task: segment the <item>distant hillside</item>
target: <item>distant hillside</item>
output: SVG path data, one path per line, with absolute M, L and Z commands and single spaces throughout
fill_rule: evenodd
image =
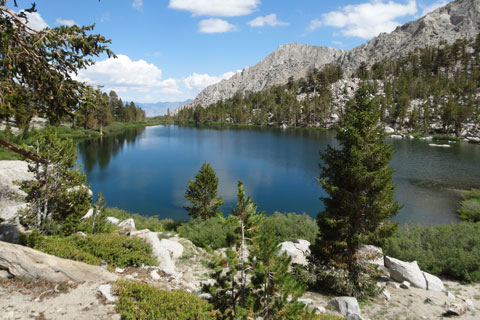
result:
M 162 115 L 166 115 L 168 111 L 173 112 L 176 108 L 180 106 L 188 103 L 192 101 L 191 99 L 187 99 L 189 100 L 174 102 L 167 102 L 145 103 L 141 103 L 135 102 L 136 105 L 141 107 L 146 113 L 147 118 L 148 117 L 152 117 Z
M 433 47 L 437 46 L 443 41 L 450 44 L 459 39 L 474 39 L 480 30 L 480 0 L 456 0 L 416 20 L 398 27 L 391 33 L 383 33 L 360 46 L 349 51 L 309 45 L 293 43 L 282 45 L 276 50 L 254 66 L 244 68 L 229 79 L 207 87 L 190 103 L 182 107 L 207 106 L 220 100 L 231 98 L 235 93 L 256 92 L 270 88 L 274 86 L 286 84 L 290 77 L 296 80 L 305 76 L 308 70 L 328 64 L 340 65 L 345 71 L 347 77 L 363 63 L 370 67 L 377 62 L 404 56 L 418 48 Z

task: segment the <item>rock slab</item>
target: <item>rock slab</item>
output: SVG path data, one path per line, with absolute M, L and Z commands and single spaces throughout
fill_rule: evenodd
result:
M 393 280 L 400 282 L 408 281 L 414 287 L 426 290 L 427 286 L 425 278 L 416 261 L 410 262 L 405 262 L 391 257 L 385 256 L 384 263 L 385 261 L 385 266 L 389 269 L 390 275 Z
M 44 279 L 53 282 L 67 281 L 70 280 L 77 282 L 92 281 L 115 281 L 118 277 L 100 267 L 57 257 L 40 252 L 30 248 L 0 241 L 0 269 L 7 270 L 8 273 L 16 277 L 21 277 L 31 279 Z
M 353 297 L 336 297 L 331 300 L 330 303 L 333 307 L 343 315 L 346 316 L 350 314 L 354 314 L 359 315 L 361 314 L 360 307 L 359 307 L 357 299 Z

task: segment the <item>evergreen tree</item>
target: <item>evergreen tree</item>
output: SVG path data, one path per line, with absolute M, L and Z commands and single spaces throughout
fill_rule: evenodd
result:
M 34 175 L 34 179 L 22 182 L 21 189 L 26 192 L 27 208 L 19 212 L 21 223 L 31 228 L 37 229 L 42 233 L 51 234 L 60 233 L 66 235 L 77 232 L 81 217 L 90 209 L 91 198 L 86 183 L 86 177 L 76 166 L 77 155 L 75 145 L 71 139 L 59 140 L 54 127 L 47 127 L 44 132 L 37 137 L 35 153 L 44 163 L 30 161 L 29 170 Z
M 291 259 L 285 254 L 279 256 L 279 240 L 273 235 L 275 231 L 267 228 L 261 235 L 258 230 L 265 217 L 264 212 L 257 213 L 257 206 L 250 198 L 246 197 L 242 182 L 238 181 L 238 197 L 237 208 L 231 214 L 237 218 L 239 239 L 234 248 L 226 250 L 225 254 L 217 253 L 210 265 L 214 271 L 211 276 L 216 283 L 203 289 L 212 294 L 212 302 L 218 311 L 218 319 L 251 319 L 260 317 L 264 319 L 296 319 L 305 312 L 306 306 L 296 301 L 304 292 L 304 288 L 300 285 L 289 271 Z
M 192 218 L 198 218 L 207 219 L 216 216 L 220 207 L 223 203 L 222 197 L 217 197 L 218 179 L 210 164 L 204 163 L 195 177 L 195 182 L 190 178 L 185 195 L 185 198 L 191 202 L 191 206 L 185 208 L 189 213 Z
M 393 149 L 383 143 L 384 133 L 379 123 L 379 113 L 365 88 L 361 86 L 355 97 L 355 101 L 348 109 L 337 130 L 337 139 L 343 148 L 335 149 L 329 146 L 321 156 L 324 163 L 320 165 L 322 172 L 319 180 L 328 197 L 322 199 L 325 205 L 325 211 L 318 214 L 317 218 L 320 234 L 312 248 L 312 255 L 315 266 L 328 273 L 331 267 L 345 271 L 348 283 L 342 288 L 335 288 L 343 294 L 361 296 L 369 289 L 368 280 L 364 278 L 365 272 L 358 260 L 357 251 L 363 244 L 380 242 L 384 236 L 393 228 L 386 220 L 396 215 L 400 207 L 393 199 L 395 186 L 391 183 L 393 170 L 387 167 L 393 155 Z M 318 281 L 325 280 L 323 272 Z

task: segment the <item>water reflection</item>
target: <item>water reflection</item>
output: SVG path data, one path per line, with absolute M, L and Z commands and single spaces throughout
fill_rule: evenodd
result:
M 210 162 L 219 179 L 219 194 L 226 200 L 222 210 L 227 214 L 235 206 L 237 179 L 243 180 L 247 192 L 259 206 L 260 211 L 305 212 L 313 216 L 323 209 L 320 197 L 325 195 L 315 178 L 319 176 L 319 152 L 325 149 L 328 144 L 336 145 L 335 132 L 316 130 L 289 130 L 253 128 L 230 129 L 183 127 L 171 125 L 126 132 L 103 140 L 87 141 L 79 145 L 80 159 L 94 192 L 101 191 L 105 194 L 108 204 L 147 215 L 156 214 L 165 217 L 184 219 L 188 217 L 182 206 L 186 204 L 184 193 L 188 180 L 195 175 L 204 161 Z M 417 140 L 397 140 L 387 139 L 387 143 L 392 143 L 396 152 L 390 166 L 396 169 L 393 182 L 398 185 L 394 198 L 404 206 L 395 220 L 404 223 L 414 222 L 422 224 L 445 223 L 457 221 L 456 208 L 460 195 L 455 190 L 480 186 L 480 146 L 458 143 L 449 148 L 433 148 L 428 146 L 428 142 Z
M 119 152 L 121 152 L 124 147 L 129 144 L 134 144 L 139 137 L 145 132 L 145 127 L 135 128 L 125 130 L 118 134 L 104 137 L 96 139 L 92 139 L 83 141 L 78 144 L 78 151 L 83 168 L 87 175 L 97 167 L 101 170 L 106 170 L 110 162 L 111 158 L 117 156 Z

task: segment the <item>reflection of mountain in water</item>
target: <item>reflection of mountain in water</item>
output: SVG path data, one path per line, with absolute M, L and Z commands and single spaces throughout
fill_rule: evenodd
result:
M 83 165 L 83 170 L 87 173 L 91 172 L 97 164 L 102 171 L 107 168 L 110 162 L 112 156 L 115 156 L 127 145 L 135 143 L 138 137 L 144 133 L 145 127 L 137 128 L 128 129 L 120 133 L 101 138 L 82 141 L 78 145 L 78 149 Z

